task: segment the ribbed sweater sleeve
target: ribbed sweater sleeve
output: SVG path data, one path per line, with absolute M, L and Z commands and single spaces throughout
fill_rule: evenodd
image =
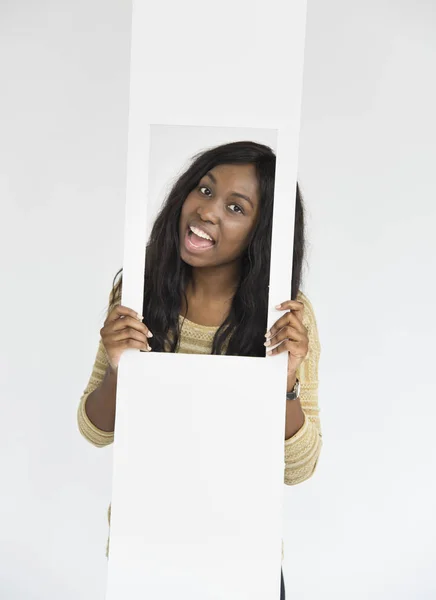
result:
M 80 400 L 77 414 L 78 426 L 81 433 L 90 443 L 97 447 L 104 447 L 112 443 L 114 439 L 114 432 L 106 432 L 96 427 L 89 419 L 86 412 L 86 402 L 90 394 L 101 385 L 107 369 L 109 365 L 106 353 L 101 339 L 100 339 L 92 371 L 87 385 Z M 109 302 L 107 312 L 107 316 L 111 312 L 113 308 L 121 302 L 121 293 L 119 289 L 113 298 L 113 289 L 109 296 Z
M 322 445 L 322 435 L 319 416 L 318 393 L 318 369 L 321 350 L 316 319 L 312 305 L 306 296 L 300 291 L 297 299 L 304 303 L 304 312 L 303 323 L 308 330 L 309 348 L 307 356 L 297 371 L 297 376 L 300 381 L 300 403 L 306 418 L 301 429 L 293 436 L 285 441 L 285 472 L 284 481 L 286 485 L 294 485 L 309 479 L 315 471 Z

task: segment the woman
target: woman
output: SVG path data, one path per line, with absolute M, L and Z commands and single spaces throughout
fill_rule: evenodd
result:
M 173 187 L 154 224 L 147 247 L 145 271 L 143 317 L 120 305 L 122 278 L 115 278 L 110 298 L 108 315 L 101 332 L 101 339 L 91 378 L 81 400 L 78 413 L 79 428 L 83 435 L 96 446 L 105 446 L 113 441 L 118 363 L 124 350 L 130 348 L 146 351 L 259 356 L 288 353 L 284 481 L 288 486 L 307 480 L 314 472 L 322 445 L 317 395 L 320 348 L 315 317 L 310 301 L 299 289 L 304 255 L 304 216 L 301 195 L 297 185 L 291 298 L 277 307 L 284 312 L 270 330 L 266 332 L 275 166 L 275 154 L 266 146 L 251 142 L 236 142 L 217 147 L 199 154 Z M 281 600 L 286 598 L 282 573 Z

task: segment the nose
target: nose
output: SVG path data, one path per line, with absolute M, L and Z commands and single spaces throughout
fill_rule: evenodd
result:
M 218 208 L 214 202 L 209 201 L 207 204 L 202 205 L 198 207 L 197 212 L 202 221 L 208 222 L 212 224 L 217 225 L 219 221 Z

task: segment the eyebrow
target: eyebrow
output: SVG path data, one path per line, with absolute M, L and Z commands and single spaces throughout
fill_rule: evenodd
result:
M 232 192 L 231 195 L 238 197 L 239 197 L 245 200 L 254 208 L 254 205 L 252 201 L 249 197 L 238 192 Z M 214 177 L 212 173 L 209 172 L 205 174 L 211 179 L 211 180 L 215 185 L 217 182 L 215 177 Z

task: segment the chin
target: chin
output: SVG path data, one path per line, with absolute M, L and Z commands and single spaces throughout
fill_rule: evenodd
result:
M 187 253 L 186 253 L 182 248 L 180 252 L 180 257 L 183 262 L 192 267 L 204 267 L 215 266 L 212 264 L 208 264 L 205 260 L 200 257 L 192 256 Z

